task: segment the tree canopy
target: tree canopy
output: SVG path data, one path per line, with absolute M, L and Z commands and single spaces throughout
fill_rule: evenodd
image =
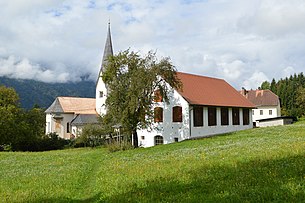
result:
M 19 110 L 18 108 L 18 104 L 19 98 L 16 92 L 13 88 L 7 88 L 4 86 L 0 86 L 0 144 L 10 142 L 15 136 L 14 130 L 16 130 L 17 116 Z
M 181 83 L 176 74 L 176 70 L 168 58 L 164 58 L 158 60 L 155 53 L 150 52 L 144 57 L 142 57 L 137 53 L 127 50 L 110 57 L 103 73 L 102 78 L 109 90 L 106 102 L 107 113 L 104 119 L 108 121 L 108 125 L 121 124 L 123 128 L 128 134 L 133 136 L 133 144 L 136 148 L 138 145 L 137 130 L 140 129 L 146 128 L 151 125 L 153 115 L 152 106 L 155 95 L 153 94 L 157 89 L 165 102 L 169 102 L 168 94 L 170 87 L 177 88 L 181 88 Z

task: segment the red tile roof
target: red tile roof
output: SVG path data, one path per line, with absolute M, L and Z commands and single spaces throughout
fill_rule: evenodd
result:
M 254 104 L 257 106 L 276 106 L 279 104 L 279 100 L 278 96 L 271 91 L 269 90 L 246 90 L 245 94 L 244 96 L 248 99 Z M 242 91 L 241 92 L 242 94 Z
M 191 104 L 195 105 L 199 105 L 225 107 L 238 107 L 251 108 L 255 108 L 255 105 L 253 104 L 230 85 L 224 80 L 220 79 L 202 76 L 185 73 L 177 72 L 177 76 L 181 81 L 183 85 L 182 91 L 178 90 L 179 93 Z

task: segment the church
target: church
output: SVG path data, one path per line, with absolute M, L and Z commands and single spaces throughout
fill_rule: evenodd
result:
M 155 114 L 153 126 L 148 130 L 138 130 L 138 136 L 139 145 L 143 147 L 149 147 L 161 144 L 165 144 L 215 135 L 253 128 L 252 111 L 256 106 L 243 96 L 229 84 L 225 80 L 181 72 L 177 72 L 178 77 L 184 86 L 182 90 L 171 89 L 169 97 L 171 102 L 167 103 L 160 100 L 155 100 L 153 105 Z M 103 73 L 103 69 L 106 65 L 108 56 L 113 55 L 113 48 L 109 23 L 105 47 L 101 67 L 97 77 L 96 88 L 96 98 L 57 97 L 50 107 L 45 111 L 46 115 L 46 134 L 55 132 L 61 137 L 67 139 L 72 139 L 81 135 L 82 127 L 88 124 L 98 124 L 98 116 L 106 114 L 105 104 L 108 92 L 107 88 L 101 77 Z

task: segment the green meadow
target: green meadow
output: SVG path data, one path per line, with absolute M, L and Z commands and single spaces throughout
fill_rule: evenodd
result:
M 205 139 L 189 141 L 143 149 L 139 149 L 110 153 L 106 148 L 85 148 L 33 153 L 27 152 L 0 152 L 0 202 L 155 202 L 305 202 L 305 122 L 299 122 L 294 125 L 253 129 Z

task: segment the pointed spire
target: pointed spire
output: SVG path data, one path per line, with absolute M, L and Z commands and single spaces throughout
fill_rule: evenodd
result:
M 106 41 L 104 51 L 102 64 L 101 68 L 101 72 L 103 72 L 103 67 L 105 67 L 106 66 L 108 57 L 113 55 L 113 50 L 111 36 L 110 25 L 110 21 L 109 19 L 108 26 L 108 32 Z

